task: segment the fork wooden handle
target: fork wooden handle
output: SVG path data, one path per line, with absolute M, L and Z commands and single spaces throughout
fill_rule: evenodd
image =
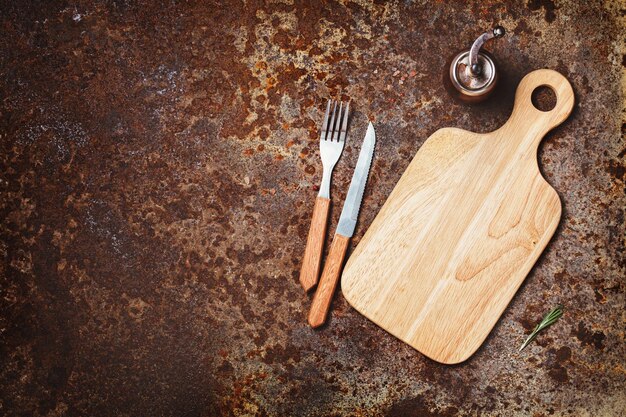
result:
M 341 271 L 344 258 L 346 253 L 350 238 L 337 234 L 335 234 L 329 254 L 326 260 L 321 279 L 314 296 L 308 318 L 309 324 L 314 328 L 318 327 L 325 323 L 332 299 L 336 289 Z
M 300 282 L 303 288 L 307 291 L 317 284 L 319 275 L 324 242 L 326 233 L 328 213 L 329 213 L 330 199 L 318 196 L 316 199 L 306 245 L 303 262 L 300 273 Z

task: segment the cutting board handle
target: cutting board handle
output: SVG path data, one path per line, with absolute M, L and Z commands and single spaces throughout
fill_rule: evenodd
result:
M 514 107 L 511 117 L 503 127 L 510 129 L 514 132 L 526 131 L 525 140 L 530 141 L 529 146 L 538 146 L 541 140 L 546 133 L 563 122 L 572 112 L 574 104 L 574 93 L 571 85 L 567 79 L 557 71 L 546 69 L 540 69 L 527 74 L 521 81 L 516 91 Z M 541 111 L 532 104 L 532 95 L 535 89 L 543 86 L 549 87 L 555 93 L 556 99 L 555 107 L 548 111 Z

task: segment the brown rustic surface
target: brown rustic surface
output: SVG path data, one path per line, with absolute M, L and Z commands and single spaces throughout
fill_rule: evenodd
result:
M 0 275 L 0 416 L 211 416 L 216 415 L 305 416 L 475 416 L 623 416 L 626 412 L 624 189 L 624 5 L 620 3 L 534 0 L 504 5 L 494 1 L 454 2 L 302 2 L 172 2 L 0 1 L 1 270 Z M 436 364 L 367 321 L 337 296 L 330 324 L 314 332 L 305 321 L 310 298 L 302 293 L 298 273 L 321 169 L 316 140 L 325 100 L 331 96 L 351 98 L 355 111 L 346 149 L 335 171 L 332 194 L 336 204 L 343 200 L 368 117 L 375 121 L 379 141 L 353 248 L 424 139 L 439 127 L 454 126 L 476 131 L 492 131 L 508 118 L 515 86 L 525 73 L 541 67 L 555 68 L 569 78 L 577 94 L 577 105 L 571 118 L 546 138 L 539 154 L 541 169 L 563 200 L 564 214 L 555 237 L 483 347 L 469 362 L 453 367 Z M 482 107 L 455 104 L 441 84 L 446 60 L 494 23 L 502 23 L 510 33 L 491 47 L 506 77 L 497 95 Z M 516 349 L 544 312 L 559 302 L 567 306 L 564 317 L 521 354 Z M 329 230 L 334 231 L 339 211 L 335 205 Z

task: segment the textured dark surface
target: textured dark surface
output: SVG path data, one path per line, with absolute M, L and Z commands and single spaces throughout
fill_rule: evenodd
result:
M 420 416 L 452 415 L 621 416 L 626 414 L 624 206 L 624 4 L 540 0 L 502 5 L 497 2 L 322 2 L 316 5 L 292 5 L 290 1 L 211 4 L 203 2 L 43 2 L 2 0 L 0 11 L 1 267 L 0 278 L 0 414 L 32 416 L 285 415 Z M 578 104 L 569 120 L 546 137 L 538 155 L 542 172 L 560 194 L 564 208 L 561 224 L 548 248 L 482 348 L 467 363 L 450 367 L 432 362 L 367 321 L 337 296 L 329 326 L 314 332 L 304 319 L 311 299 L 302 293 L 297 277 L 321 169 L 316 135 L 324 102 L 330 95 L 352 100 L 355 110 L 348 144 L 334 173 L 333 200 L 343 201 L 368 117 L 375 122 L 378 135 L 377 151 L 355 239 L 355 246 L 421 143 L 439 127 L 452 126 L 487 132 L 503 124 L 511 110 L 514 88 L 524 74 L 541 66 L 560 70 L 574 85 Z M 494 23 L 502 23 L 510 33 L 490 46 L 506 76 L 497 95 L 482 107 L 469 107 L 454 103 L 441 84 L 446 60 Z M 516 350 L 542 314 L 559 302 L 566 306 L 565 316 L 520 355 Z M 329 230 L 333 232 L 340 211 L 335 206 Z

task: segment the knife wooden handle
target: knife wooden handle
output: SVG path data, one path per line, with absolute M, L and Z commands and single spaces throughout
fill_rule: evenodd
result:
M 316 199 L 306 245 L 303 262 L 300 273 L 300 282 L 305 291 L 307 291 L 317 284 L 320 270 L 320 266 L 327 225 L 327 221 L 330 204 L 330 199 L 318 196 Z
M 314 296 L 308 318 L 309 324 L 314 328 L 318 327 L 325 323 L 329 309 L 339 278 L 342 268 L 343 261 L 346 253 L 350 238 L 337 234 L 334 237 L 328 256 L 326 260 L 322 276 L 319 284 Z

